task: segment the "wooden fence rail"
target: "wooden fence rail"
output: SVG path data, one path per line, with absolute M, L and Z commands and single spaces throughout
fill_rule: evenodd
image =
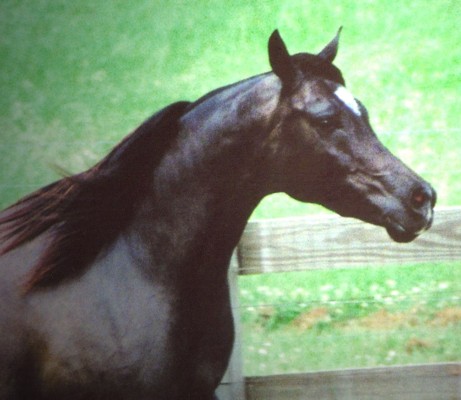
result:
M 391 241 L 384 230 L 355 220 L 346 219 L 333 215 L 283 219 L 250 221 L 236 250 L 229 277 L 233 303 L 234 314 L 239 312 L 237 289 L 238 275 L 334 268 L 374 267 L 392 264 L 397 265 L 437 262 L 461 261 L 461 207 L 436 209 L 434 227 L 411 244 L 398 244 Z M 236 344 L 229 368 L 218 391 L 221 400 L 299 400 L 303 399 L 332 400 L 461 400 L 461 362 L 397 367 L 355 369 L 262 377 L 243 377 L 242 372 L 242 352 L 239 316 L 235 314 L 236 326 Z
M 403 264 L 461 260 L 461 207 L 437 210 L 434 225 L 429 231 L 410 244 L 399 244 L 392 242 L 383 228 L 373 226 L 357 220 L 342 218 L 335 215 L 253 221 L 249 223 L 238 246 L 239 274 L 248 274 L 316 269 L 366 267 L 380 266 L 390 264 Z
M 247 398 L 254 400 L 296 400 L 300 399 L 331 400 L 453 400 L 459 400 L 461 395 L 461 364 L 453 363 L 441 364 L 355 369 L 349 369 L 337 371 L 318 372 L 303 374 L 281 375 L 266 377 L 255 377 L 246 379 Z

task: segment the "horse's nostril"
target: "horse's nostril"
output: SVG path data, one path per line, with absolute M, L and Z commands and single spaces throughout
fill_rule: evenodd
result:
M 422 186 L 413 190 L 411 197 L 411 203 L 414 208 L 417 209 L 421 208 L 427 205 L 428 203 L 433 204 L 435 200 L 433 194 L 433 189 L 427 186 Z

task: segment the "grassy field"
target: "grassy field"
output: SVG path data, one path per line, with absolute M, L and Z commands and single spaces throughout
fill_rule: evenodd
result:
M 84 1 L 46 0 L 23 1 L 1 0 L 0 8 L 0 207 L 5 206 L 32 190 L 57 178 L 54 164 L 75 173 L 95 163 L 111 147 L 154 111 L 176 100 L 194 99 L 215 88 L 268 70 L 266 42 L 273 29 L 279 28 L 292 52 L 320 50 L 332 37 L 340 25 L 344 27 L 337 64 L 342 69 L 351 90 L 368 107 L 372 123 L 384 144 L 432 183 L 438 191 L 440 205 L 461 205 L 461 199 L 461 130 L 459 125 L 461 82 L 461 49 L 459 42 L 460 1 L 404 0 L 398 3 L 383 0 L 245 1 L 198 0 L 192 8 L 186 1 Z M 461 359 L 458 347 L 453 344 L 460 333 L 459 319 L 442 327 L 431 323 L 443 309 L 455 313 L 459 310 L 460 266 L 416 266 L 401 273 L 399 269 L 383 269 L 308 273 L 299 278 L 292 275 L 241 279 L 244 313 L 247 372 L 255 374 L 280 371 L 388 363 Z M 264 200 L 254 213 L 254 218 L 290 216 L 318 212 L 320 208 L 294 202 L 283 195 L 275 195 Z M 417 323 L 398 325 L 376 332 L 364 318 L 392 318 L 401 313 Z M 409 295 L 400 306 L 366 300 L 380 292 L 382 297 L 394 299 L 393 291 Z M 432 300 L 424 304 L 427 285 Z M 344 290 L 344 294 L 335 300 L 332 292 Z M 430 304 L 448 298 L 446 306 Z M 364 359 L 374 348 L 379 355 Z M 302 322 L 312 317 L 316 323 Z M 315 293 L 304 298 L 304 291 Z M 403 337 L 397 346 L 395 337 Z
M 461 264 L 414 265 L 347 270 L 313 271 L 255 276 L 247 276 L 240 279 L 240 302 L 244 335 L 243 340 L 245 352 L 244 365 L 246 375 L 261 375 L 331 369 L 461 360 L 459 341 L 461 334 Z

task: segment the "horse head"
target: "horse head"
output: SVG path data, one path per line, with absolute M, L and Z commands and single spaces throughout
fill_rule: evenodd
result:
M 391 238 L 398 242 L 409 242 L 431 226 L 436 195 L 432 187 L 383 146 L 372 129 L 366 109 L 346 88 L 341 72 L 332 63 L 337 53 L 339 34 L 317 55 L 305 53 L 290 55 L 278 31 L 274 31 L 269 40 L 269 58 L 273 73 L 280 79 L 281 87 L 277 121 L 271 135 L 271 147 L 278 150 L 273 154 L 278 164 L 278 188 L 294 198 L 306 202 L 318 203 L 344 216 L 357 218 L 373 224 L 385 227 Z

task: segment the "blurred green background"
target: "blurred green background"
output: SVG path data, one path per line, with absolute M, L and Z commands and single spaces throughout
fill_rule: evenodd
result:
M 29 191 L 59 177 L 52 167 L 56 164 L 72 172 L 77 172 L 93 164 L 117 142 L 157 109 L 179 99 L 193 100 L 215 88 L 268 70 L 266 41 L 273 29 L 279 28 L 291 52 L 318 51 L 332 38 L 339 26 L 344 26 L 337 62 L 354 94 L 368 107 L 373 125 L 385 144 L 434 184 L 439 194 L 439 205 L 461 204 L 460 159 L 457 154 L 461 139 L 460 123 L 461 53 L 459 26 L 461 15 L 461 2 L 452 0 L 430 1 L 343 0 L 235 1 L 199 0 L 193 3 L 182 1 L 86 1 L 46 0 L 22 1 L 3 0 L 0 4 L 0 206 L 5 206 Z M 255 217 L 298 215 L 313 212 L 311 207 L 287 200 L 285 196 L 277 195 L 266 200 L 256 211 Z
M 76 173 L 94 164 L 112 147 L 153 112 L 176 100 L 193 100 L 215 88 L 267 71 L 267 38 L 278 27 L 291 52 L 318 52 L 333 36 L 340 25 L 344 26 L 336 64 L 341 68 L 351 91 L 367 106 L 374 127 L 384 144 L 436 187 L 440 205 L 461 205 L 461 129 L 459 124 L 461 112 L 461 51 L 460 40 L 461 2 L 457 0 L 360 0 L 224 1 L 220 0 L 164 1 L 1 0 L 0 9 L 0 207 L 4 207 L 30 191 L 58 178 L 54 165 Z M 459 264 L 364 270 L 318 271 L 289 275 L 244 277 L 240 279 L 246 374 L 258 374 L 401 363 L 460 360 L 461 310 L 460 301 L 461 281 Z M 318 212 L 320 208 L 298 203 L 281 194 L 267 197 L 256 210 L 252 218 L 292 216 Z

